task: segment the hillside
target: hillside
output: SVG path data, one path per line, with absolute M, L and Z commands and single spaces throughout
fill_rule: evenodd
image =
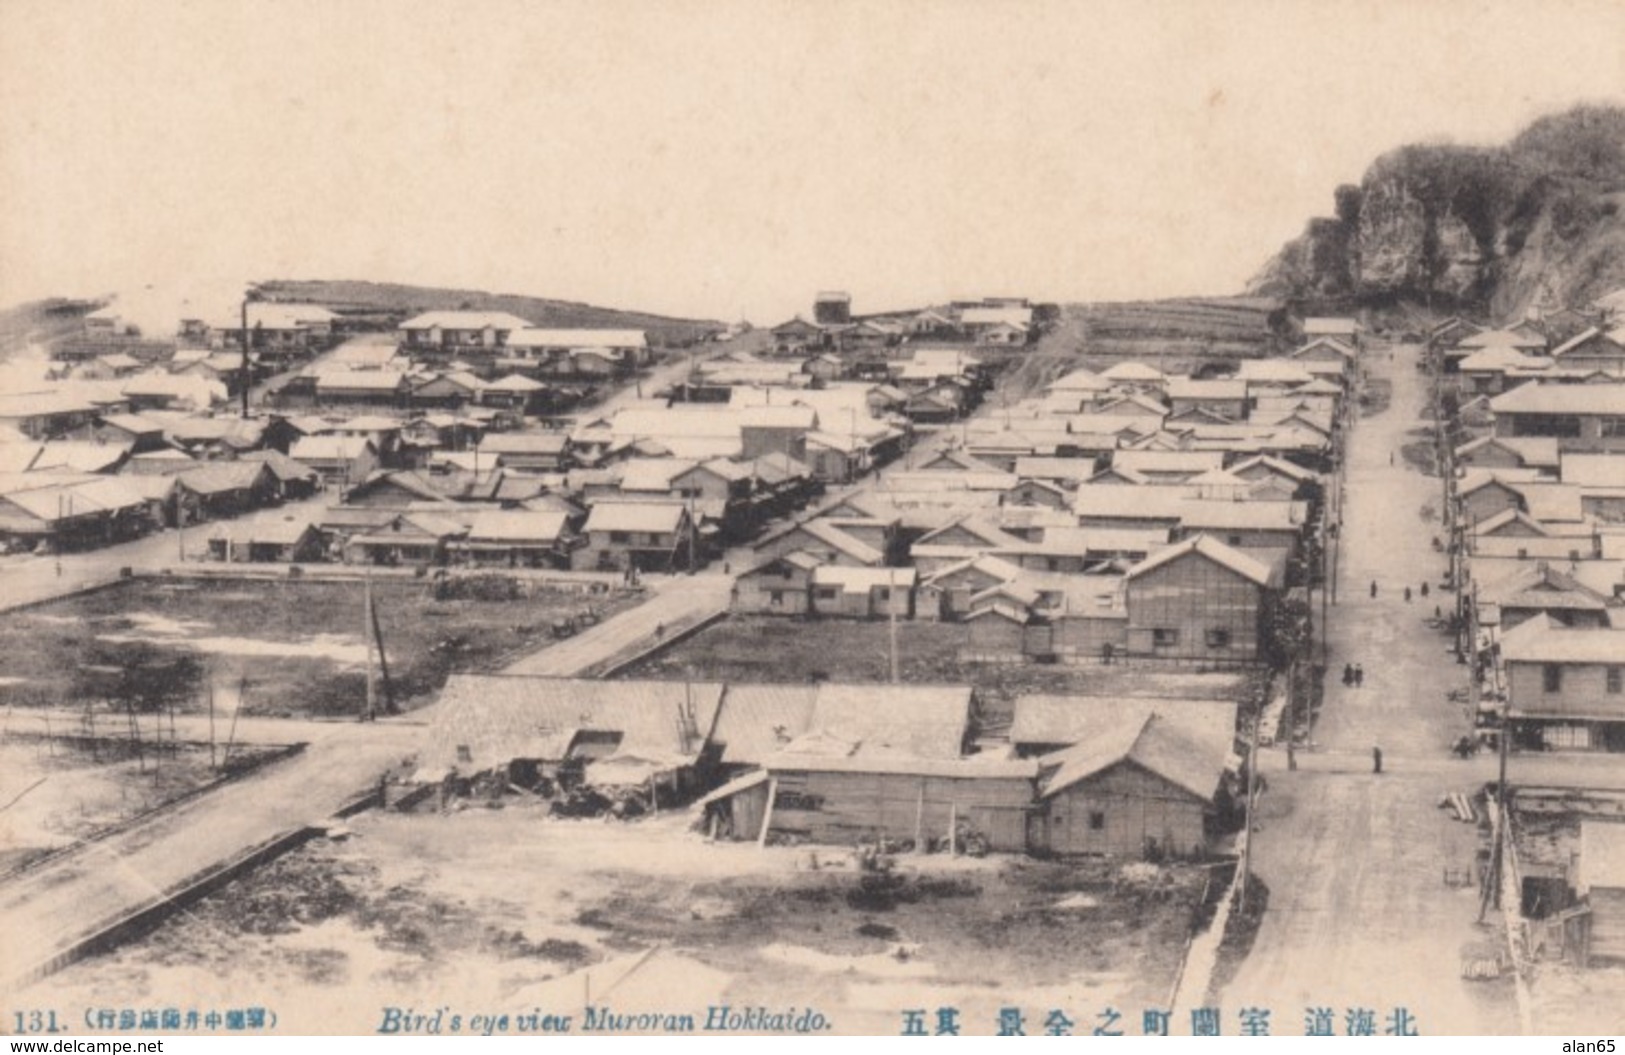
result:
M 1406 302 L 1465 308 L 1506 318 L 1532 307 L 1579 306 L 1625 284 L 1625 109 L 1608 106 L 1582 106 L 1535 121 L 1508 144 L 1488 147 L 1430 143 L 1405 146 L 1376 159 L 1359 184 L 1335 188 L 1335 216 L 1311 219 L 1303 235 L 1286 245 L 1249 284 L 1249 292 L 1312 307 L 1377 307 Z
M 667 345 L 687 344 L 726 327 L 716 320 L 683 319 L 538 297 L 346 280 L 271 280 L 257 286 L 268 300 L 319 304 L 343 315 L 372 316 L 391 323 L 418 312 L 433 310 L 486 310 L 512 313 L 542 328 L 622 328 L 648 331 L 652 343 Z
M 1240 359 L 1261 357 L 1279 351 L 1278 337 L 1286 323 L 1279 300 L 1268 297 L 1230 298 L 1177 298 L 1149 301 L 1081 303 L 1063 305 L 1057 323 L 1029 350 L 1025 350 L 1000 382 L 1002 394 L 1013 400 L 1040 392 L 1053 380 L 1081 366 L 1099 370 L 1123 360 L 1137 360 L 1171 373 L 1221 371 Z

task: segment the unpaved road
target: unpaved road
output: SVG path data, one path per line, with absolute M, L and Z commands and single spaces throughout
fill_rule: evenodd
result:
M 1445 868 L 1472 868 L 1477 841 L 1473 826 L 1453 821 L 1437 802 L 1449 790 L 1470 791 L 1495 775 L 1493 756 L 1458 762 L 1447 747 L 1468 728 L 1461 704 L 1448 701 L 1448 691 L 1466 685 L 1465 668 L 1454 663 L 1446 634 L 1423 625 L 1438 603 L 1448 611 L 1454 598 L 1437 589 L 1447 566 L 1430 542 L 1443 525 L 1423 517 L 1424 506 L 1442 507 L 1441 481 L 1408 468 L 1395 453 L 1416 427 L 1427 396 L 1426 377 L 1414 368 L 1415 347 L 1368 353 L 1370 377 L 1393 382 L 1392 402 L 1385 411 L 1355 423 L 1348 446 L 1339 600 L 1330 612 L 1329 667 L 1324 708 L 1314 735 L 1320 751 L 1299 754 L 1299 770 L 1290 772 L 1283 749 L 1261 754 L 1269 788 L 1260 801 L 1252 871 L 1269 886 L 1269 905 L 1252 951 L 1220 1000 L 1228 1015 L 1246 1004 L 1273 1008 L 1276 1032 L 1301 1033 L 1307 1008 L 1331 1007 L 1339 1034 L 1348 1008 L 1372 1009 L 1379 1034 L 1396 1008 L 1408 1009 L 1421 1033 L 1516 1033 L 1520 1022 L 1508 984 L 1462 981 L 1458 961 L 1463 945 L 1496 937 L 1493 927 L 1477 927 L 1478 891 L 1445 885 Z M 1572 768 L 1541 759 L 1542 776 L 1588 784 L 1605 771 L 1591 760 Z M 1339 675 L 1348 661 L 1364 666 L 1364 687 L 1346 690 Z M 1384 753 L 1384 774 L 1372 774 L 1371 751 L 1378 744 Z M 1418 590 L 1424 581 L 1435 587 L 1426 601 Z

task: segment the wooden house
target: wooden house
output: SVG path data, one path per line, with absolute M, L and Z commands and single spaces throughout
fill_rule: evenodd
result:
M 1552 349 L 1551 356 L 1561 368 L 1600 373 L 1625 380 L 1625 326 L 1606 331 L 1593 325 Z
M 265 463 L 250 462 L 216 462 L 185 469 L 174 475 L 178 497 L 187 523 L 234 517 L 271 503 L 277 491 L 276 481 Z
M 913 618 L 916 571 L 911 568 L 859 567 L 824 564 L 813 569 L 811 575 L 811 611 L 814 615 L 866 619 L 893 617 Z
M 368 438 L 323 435 L 303 437 L 294 443 L 289 452 L 289 458 L 318 473 L 324 485 L 345 487 L 366 479 L 379 464 L 378 452 L 374 443 Z
M 1581 749 L 1625 751 L 1625 630 L 1609 628 L 1566 628 L 1544 613 L 1501 634 L 1501 654 L 1505 666 L 1509 711 L 1515 742 L 1548 749 Z
M 450 544 L 467 533 L 467 525 L 463 519 L 436 513 L 405 512 L 389 514 L 380 522 L 345 538 L 342 555 L 345 562 L 391 566 L 428 566 L 445 564 Z
M 1495 435 L 1517 437 L 1549 436 L 1557 439 L 1560 450 L 1625 452 L 1625 382 L 1581 385 L 1541 383 L 1525 384 L 1491 399 L 1490 406 L 1494 413 Z
M 307 520 L 287 520 L 221 524 L 211 534 L 208 541 L 210 559 L 227 562 L 272 563 L 295 563 L 319 560 L 323 552 L 323 540 L 320 532 Z
M 655 572 L 697 567 L 699 560 L 699 540 L 697 526 L 684 505 L 677 502 L 605 501 L 593 505 L 583 529 L 588 544 L 572 551 L 571 564 L 575 570 L 620 571 L 632 570 Z
M 1202 857 L 1208 848 L 1208 818 L 1216 812 L 1234 734 L 1205 738 L 1154 711 L 1039 759 L 1042 774 L 1040 780 L 1042 849 L 1064 855 L 1097 855 L 1160 859 L 1164 857 Z
M 733 589 L 730 609 L 739 613 L 803 616 L 811 612 L 813 572 L 825 563 L 819 556 L 803 551 L 796 551 L 769 560 L 765 563 L 738 576 Z
M 450 544 L 452 557 L 479 566 L 542 568 L 567 565 L 571 538 L 568 528 L 570 514 L 565 511 L 517 510 L 481 510 L 469 518 L 466 535 Z
M 1254 552 L 1244 552 L 1206 535 L 1198 535 L 1164 549 L 1135 565 L 1126 574 L 1127 650 L 1131 655 L 1217 663 L 1256 663 L 1264 659 L 1266 618 L 1275 592 L 1281 588 L 1283 577 L 1280 563 L 1263 560 Z
M 492 355 L 506 346 L 511 335 L 531 325 L 526 320 L 505 312 L 489 311 L 446 311 L 425 312 L 403 322 L 399 329 L 402 348 L 407 354 L 426 357 L 467 355 L 482 352 Z

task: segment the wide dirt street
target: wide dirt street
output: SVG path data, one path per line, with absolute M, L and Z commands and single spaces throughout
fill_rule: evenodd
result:
M 1439 589 L 1447 559 L 1432 548 L 1432 536 L 1443 535 L 1441 481 L 1406 466 L 1398 448 L 1419 438 L 1428 379 L 1415 368 L 1418 348 L 1367 351 L 1368 387 L 1393 383 L 1390 407 L 1354 423 L 1349 440 L 1338 596 L 1329 618 L 1329 660 L 1325 705 L 1313 735 L 1319 750 L 1298 752 L 1299 770 L 1289 772 L 1284 749 L 1260 754 L 1269 789 L 1260 800 L 1252 870 L 1269 887 L 1268 907 L 1254 948 L 1220 1001 L 1228 1020 L 1243 1006 L 1270 1007 L 1276 1033 L 1301 1033 L 1307 1009 L 1330 1007 L 1340 1034 L 1349 1008 L 1370 1009 L 1381 1034 L 1397 1007 L 1410 1011 L 1419 1033 L 1517 1033 L 1520 1021 L 1509 984 L 1462 981 L 1459 961 L 1464 945 L 1495 938 L 1496 930 L 1477 927 L 1478 891 L 1445 885 L 1445 868 L 1471 868 L 1476 847 L 1475 829 L 1437 806 L 1447 790 L 1469 791 L 1494 775 L 1495 759 L 1487 753 L 1468 763 L 1453 759 L 1447 748 L 1468 727 L 1461 706 L 1446 695 L 1467 683 L 1465 668 L 1455 664 L 1446 635 L 1424 625 L 1437 603 L 1448 613 L 1453 597 Z M 1349 661 L 1364 665 L 1364 687 L 1344 689 L 1340 672 Z M 1381 745 L 1384 774 L 1372 773 L 1372 747 Z M 1433 587 L 1426 601 L 1419 596 L 1424 581 Z

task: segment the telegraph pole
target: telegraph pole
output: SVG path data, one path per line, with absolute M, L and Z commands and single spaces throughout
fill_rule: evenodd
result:
M 892 684 L 900 684 L 900 666 L 897 631 L 895 568 L 889 572 L 888 606 L 889 610 L 889 642 L 890 680 Z
M 366 709 L 364 720 L 373 721 L 376 717 L 376 689 L 374 671 L 374 648 L 373 595 L 371 566 L 369 562 L 364 569 L 364 635 L 366 651 L 365 682 L 365 695 Z

